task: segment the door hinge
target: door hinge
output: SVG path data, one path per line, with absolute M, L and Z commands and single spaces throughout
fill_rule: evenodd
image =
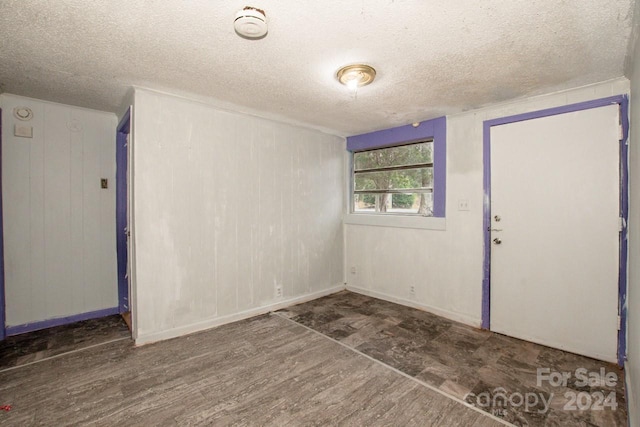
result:
M 619 232 L 622 232 L 626 227 L 626 221 L 624 217 L 619 217 Z
M 622 108 L 620 104 L 618 106 L 617 122 L 618 124 L 618 139 L 619 141 L 623 141 L 624 137 L 624 130 L 622 118 Z
M 619 314 L 617 317 L 617 330 L 620 331 L 621 329 L 621 317 Z
M 619 141 L 622 141 L 624 138 L 624 129 L 622 124 L 619 124 L 618 127 L 618 137 Z

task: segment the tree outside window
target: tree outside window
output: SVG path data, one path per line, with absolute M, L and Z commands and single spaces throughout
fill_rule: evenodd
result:
M 433 141 L 424 141 L 398 146 L 357 152 L 353 153 L 353 213 L 404 214 L 414 214 L 426 216 L 433 216 Z

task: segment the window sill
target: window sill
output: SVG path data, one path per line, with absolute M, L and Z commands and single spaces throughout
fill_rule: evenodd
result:
M 350 214 L 343 215 L 343 224 L 399 228 L 438 230 L 442 231 L 446 230 L 446 218 L 413 216 L 391 215 Z

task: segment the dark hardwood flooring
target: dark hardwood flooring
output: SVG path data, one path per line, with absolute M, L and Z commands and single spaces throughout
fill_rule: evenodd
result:
M 119 314 L 102 318 L 88 320 L 23 334 L 9 337 L 0 342 L 0 370 L 35 362 L 65 353 L 115 340 L 130 338 L 131 336 L 126 324 Z
M 627 426 L 623 372 L 614 365 L 462 325 L 425 312 L 349 292 L 342 292 L 274 313 L 183 337 L 135 348 L 123 319 L 113 316 L 11 337 L 0 344 L 0 405 L 11 405 L 11 411 L 0 411 L 0 425 L 349 425 L 492 426 L 501 424 L 492 414 L 513 425 L 548 426 Z M 613 374 L 617 380 L 615 386 L 598 380 L 588 385 L 579 385 L 574 375 L 562 386 L 536 382 L 537 368 L 548 368 L 550 372 L 575 372 L 577 368 Z M 602 409 L 567 410 L 568 397 L 583 394 L 595 402 L 599 393 L 612 398 Z M 516 397 L 540 399 L 527 406 Z M 586 405 L 584 399 L 573 404 Z M 617 410 L 610 407 L 615 400 Z
M 517 425 L 546 426 L 627 426 L 627 414 L 624 389 L 624 372 L 615 365 L 463 325 L 426 312 L 345 291 L 280 311 L 281 315 L 330 337 L 351 348 L 378 360 L 455 397 L 462 399 Z M 571 373 L 566 385 L 553 386 L 547 381 L 537 384 L 537 368 L 548 368 L 550 373 Z M 589 373 L 608 373 L 615 376 L 615 385 L 603 383 L 601 376 L 588 385 L 580 384 L 575 374 L 578 368 L 584 368 Z M 528 406 L 519 400 L 519 396 L 530 401 Z M 511 399 L 504 404 L 501 394 Z M 551 399 L 547 411 L 544 403 Z M 577 402 L 571 402 L 572 395 L 577 398 Z
M 0 412 L 0 424 L 10 426 L 45 425 L 55 426 L 82 425 L 110 426 L 115 425 L 151 426 L 160 425 L 251 425 L 438 426 L 485 427 L 501 425 L 499 421 L 468 405 L 437 392 L 415 380 L 279 315 L 261 316 L 191 335 L 136 348 L 130 340 L 118 340 L 0 372 L 0 405 L 13 405 L 9 412 Z

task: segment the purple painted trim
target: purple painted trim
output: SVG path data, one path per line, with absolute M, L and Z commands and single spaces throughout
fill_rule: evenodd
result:
M 131 107 L 131 105 L 120 120 L 117 127 L 117 131 L 122 133 L 129 134 L 130 132 Z
M 629 207 L 628 193 L 629 189 L 628 166 L 629 122 L 629 112 L 628 97 L 624 96 L 620 103 L 620 116 L 622 121 L 623 133 L 623 138 L 620 145 L 620 183 L 621 187 L 620 198 L 620 215 L 624 220 L 625 225 L 620 235 L 620 253 L 619 257 L 620 261 L 619 272 L 619 304 L 620 326 L 618 333 L 618 364 L 622 367 L 626 359 L 627 304 L 627 277 L 628 255 L 628 231 L 627 227 Z
M 432 138 L 434 142 L 434 217 L 445 217 L 446 209 L 446 116 L 422 122 L 417 128 L 409 125 L 353 136 L 347 138 L 347 150 L 352 152 L 387 147 L 409 143 Z
M 127 277 L 127 264 L 128 260 L 127 245 L 127 237 L 125 230 L 127 227 L 127 183 L 127 136 L 130 132 L 131 108 L 129 108 L 121 120 L 117 128 L 116 149 L 116 232 L 117 254 L 118 286 L 118 303 L 120 312 L 122 313 L 130 310 L 128 282 Z
M 436 119 L 439 123 L 434 123 L 433 135 L 434 143 L 434 181 L 433 204 L 434 209 L 433 216 L 443 218 L 445 217 L 446 209 L 446 118 Z
M 522 121 L 567 113 L 572 112 L 585 110 L 615 104 L 621 104 L 623 100 L 627 99 L 626 95 L 620 95 L 605 98 L 573 104 L 536 111 L 500 118 L 490 120 L 483 122 L 490 126 L 494 126 Z
M 484 266 L 482 300 L 482 328 L 490 330 L 490 269 L 491 247 L 490 242 L 491 194 L 490 135 L 491 127 L 511 123 L 600 107 L 615 104 L 620 104 L 623 130 L 623 137 L 620 148 L 621 173 L 620 180 L 620 214 L 627 222 L 628 218 L 628 142 L 629 125 L 628 108 L 628 97 L 624 94 L 610 97 L 506 117 L 488 120 L 483 123 L 484 189 L 484 216 L 483 220 L 484 234 Z M 626 323 L 627 311 L 626 307 L 627 281 L 627 229 L 625 226 L 620 236 L 619 295 L 619 311 L 621 318 L 621 326 L 618 338 L 618 363 L 622 366 L 626 357 Z
M 396 145 L 413 142 L 434 137 L 438 129 L 446 128 L 446 116 L 421 122 L 417 128 L 412 125 L 408 125 L 347 137 L 347 151 L 359 151 Z
M 6 332 L 7 336 L 11 336 L 39 330 L 63 325 L 86 320 L 104 317 L 120 313 L 118 307 L 114 307 L 112 308 L 104 309 L 70 316 L 62 317 L 26 324 L 7 327 Z
M 0 108 L 0 341 L 5 339 L 6 333 L 5 327 L 6 323 L 5 304 L 4 272 L 4 247 L 3 224 L 2 186 L 2 111 Z

